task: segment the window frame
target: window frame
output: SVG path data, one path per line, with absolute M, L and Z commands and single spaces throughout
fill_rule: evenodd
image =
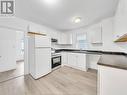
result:
M 78 37 L 80 36 L 84 36 L 85 40 L 84 38 L 85 42 L 85 44 L 88 44 L 87 39 L 87 33 L 77 33 L 76 36 L 76 48 L 79 49 L 83 49 L 81 50 L 86 49 L 87 49 L 88 45 L 83 48 L 79 48 L 79 44 Z

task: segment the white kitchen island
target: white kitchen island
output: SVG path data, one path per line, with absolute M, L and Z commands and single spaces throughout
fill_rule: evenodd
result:
M 127 56 L 121 55 L 102 55 L 102 56 L 98 63 L 98 95 L 127 95 Z

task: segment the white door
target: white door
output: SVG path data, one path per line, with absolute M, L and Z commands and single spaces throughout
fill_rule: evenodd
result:
M 36 35 L 35 38 L 35 47 L 51 47 L 51 38 L 46 36 L 38 35 Z
M 35 64 L 36 68 L 36 72 L 35 79 L 39 78 L 49 73 L 50 71 L 51 73 L 51 48 L 37 48 L 39 49 L 35 49 L 35 62 L 36 66 Z
M 76 67 L 77 63 L 77 61 L 76 54 L 74 53 L 68 53 L 68 65 L 74 67 Z

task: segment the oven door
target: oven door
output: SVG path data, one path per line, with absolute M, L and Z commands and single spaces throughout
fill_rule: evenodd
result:
M 52 69 L 56 67 L 61 65 L 61 56 L 56 56 L 58 57 L 52 57 Z

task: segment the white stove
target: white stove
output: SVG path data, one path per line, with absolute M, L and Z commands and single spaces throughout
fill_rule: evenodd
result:
M 52 53 L 52 70 L 53 70 L 57 69 L 61 67 L 61 54 L 59 53 Z

